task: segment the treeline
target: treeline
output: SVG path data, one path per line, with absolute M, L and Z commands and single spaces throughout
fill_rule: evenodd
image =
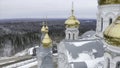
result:
M 31 21 L 33 22 L 29 21 L 30 22 L 26 21 L 12 21 L 8 22 L 8 20 L 5 24 L 5 21 L 3 24 L 0 20 L 0 56 L 9 56 L 14 55 L 14 54 L 23 50 L 27 48 L 35 46 L 35 44 L 40 45 L 41 39 L 40 40 L 41 34 L 41 30 L 40 32 L 42 25 L 42 20 L 38 21 Z M 63 39 L 65 38 L 65 27 L 64 25 L 65 19 L 50 19 L 52 20 L 48 20 L 49 32 L 49 34 L 53 41 L 55 41 L 59 42 Z M 79 21 L 81 22 L 79 30 L 80 31 L 80 35 L 81 35 L 85 32 L 91 30 L 95 30 L 96 28 L 96 20 L 92 20 L 88 21 L 84 20 Z

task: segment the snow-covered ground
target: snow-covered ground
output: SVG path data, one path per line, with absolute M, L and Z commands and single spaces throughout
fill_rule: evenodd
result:
M 38 62 L 36 61 L 34 62 L 32 62 L 28 64 L 26 64 L 22 66 L 18 67 L 19 68 L 29 68 L 34 66 L 37 65 Z
M 13 58 L 21 56 L 30 55 L 34 54 L 33 53 L 33 49 L 38 47 L 40 46 L 36 46 L 34 47 L 28 48 L 22 51 L 17 53 L 13 56 L 9 57 L 0 57 L 0 60 L 4 60 Z
M 2 67 L 5 68 L 27 68 L 37 65 L 37 63 L 36 58 L 35 58 L 28 60 L 16 63 Z
M 5 66 L 2 68 L 17 68 L 15 67 L 24 68 L 28 68 L 32 66 L 38 65 L 37 64 L 37 62 L 35 57 L 34 56 L 33 59 L 31 55 L 33 54 L 33 49 L 37 47 L 39 46 L 36 46 L 36 47 L 32 47 L 28 49 L 26 49 L 20 52 L 15 54 L 14 56 L 8 57 L 0 57 L 0 66 Z M 22 60 L 22 61 L 21 62 L 21 60 Z M 15 64 L 15 62 L 16 62 L 16 63 Z M 11 65 L 11 63 L 12 63 L 12 64 Z M 27 67 L 27 66 L 28 66 L 28 67 Z

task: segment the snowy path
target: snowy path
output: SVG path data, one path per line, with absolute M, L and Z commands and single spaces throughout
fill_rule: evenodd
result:
M 29 68 L 34 66 L 37 65 L 38 62 L 36 61 L 28 64 L 26 64 L 24 65 L 17 68 Z
M 18 57 L 11 57 L 7 59 L 4 59 L 0 60 L 0 67 L 12 64 L 18 62 L 30 59 L 33 57 L 29 56 L 20 56 Z
M 23 61 L 16 63 L 6 66 L 2 67 L 5 68 L 27 68 L 37 65 L 37 63 L 36 58 L 32 58 L 34 59 L 31 59 Z

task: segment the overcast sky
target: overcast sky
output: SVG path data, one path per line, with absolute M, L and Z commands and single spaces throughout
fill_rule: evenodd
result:
M 47 18 L 68 18 L 66 17 L 70 16 L 71 12 L 71 7 L 72 1 L 74 2 L 75 16 L 78 18 L 96 18 L 97 8 L 97 0 L 0 0 L 0 19 L 4 19 L 8 18 L 6 19 L 15 18 L 43 18 L 47 16 L 49 17 Z

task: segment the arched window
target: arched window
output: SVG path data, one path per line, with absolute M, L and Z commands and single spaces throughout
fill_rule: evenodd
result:
M 109 26 L 112 22 L 112 18 L 110 18 L 109 21 Z
M 103 29 L 103 18 L 101 18 L 101 32 Z
M 110 60 L 111 59 L 107 58 L 107 63 L 108 61 L 107 68 L 110 68 Z
M 70 39 L 70 32 L 68 35 L 68 39 Z
M 75 38 L 75 34 L 73 34 L 73 41 Z
M 117 61 L 116 68 L 120 68 L 120 62 L 118 62 Z

